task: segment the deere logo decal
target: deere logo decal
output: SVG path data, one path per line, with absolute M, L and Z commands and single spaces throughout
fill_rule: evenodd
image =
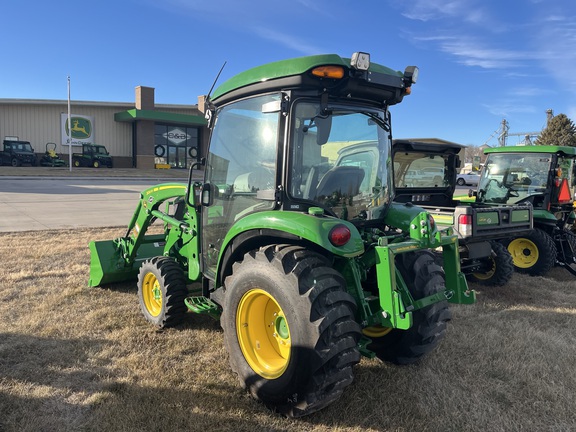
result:
M 92 125 L 90 120 L 84 118 L 78 117 L 71 117 L 72 128 L 71 129 L 71 137 L 78 139 L 84 139 L 89 138 L 92 134 Z M 66 119 L 66 132 L 69 137 L 70 135 L 70 131 L 68 122 Z

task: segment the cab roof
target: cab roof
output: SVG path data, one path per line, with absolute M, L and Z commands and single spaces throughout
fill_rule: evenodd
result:
M 511 146 L 488 148 L 484 150 L 484 154 L 499 153 L 560 153 L 569 156 L 576 156 L 576 147 L 560 146 L 530 145 L 532 146 Z
M 353 70 L 350 64 L 350 58 L 342 57 L 336 54 L 321 54 L 278 61 L 262 65 L 242 72 L 227 80 L 216 89 L 210 99 L 216 105 L 220 105 L 230 100 L 241 97 L 262 92 L 294 88 L 310 89 L 315 88 L 321 89 L 335 84 L 336 80 L 328 79 L 311 78 L 310 70 L 319 66 L 341 66 L 349 73 Z M 398 97 L 393 90 L 405 90 L 403 79 L 404 74 L 371 61 L 367 73 L 384 77 L 385 82 L 367 84 L 388 88 L 390 103 L 400 102 L 391 100 Z

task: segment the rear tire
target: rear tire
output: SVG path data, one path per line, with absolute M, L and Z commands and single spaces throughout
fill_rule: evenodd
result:
M 433 350 L 445 335 L 447 323 L 452 317 L 446 300 L 413 312 L 413 325 L 409 330 L 392 329 L 380 337 L 371 337 L 372 341 L 367 348 L 375 353 L 379 359 L 401 365 L 405 365 L 414 363 Z M 432 253 L 424 251 L 401 254 L 396 259 L 396 264 L 414 299 L 418 299 L 435 294 L 445 289 L 445 281 L 443 269 L 436 263 Z
M 457 185 L 462 186 L 466 185 L 465 184 L 465 180 L 463 178 L 459 178 L 457 181 Z
M 188 293 L 184 274 L 179 264 L 171 258 L 161 256 L 146 260 L 141 266 L 138 277 L 138 296 L 141 309 L 147 321 L 160 328 L 173 327 L 182 321 L 187 310 L 184 300 Z
M 73 165 L 76 167 L 80 167 L 81 165 L 80 161 L 77 159 L 76 158 L 73 162 Z
M 508 250 L 500 242 L 491 242 L 492 250 L 495 255 L 485 258 L 487 270 L 485 271 L 476 272 L 469 275 L 469 280 L 487 286 L 502 286 L 507 284 L 510 280 L 514 272 L 514 266 L 512 257 Z
M 522 237 L 515 238 L 508 243 L 507 248 L 512 257 L 515 268 L 518 272 L 526 273 L 532 276 L 540 276 L 546 274 L 555 264 L 556 260 L 557 250 L 553 240 L 546 232 L 536 227 L 529 235 Z
M 345 290 L 343 277 L 331 267 L 323 256 L 298 246 L 272 245 L 245 254 L 243 262 L 234 263 L 232 275 L 225 279 L 225 294 L 221 319 L 231 367 L 244 387 L 256 398 L 263 402 L 270 408 L 290 417 L 300 417 L 315 412 L 334 402 L 353 381 L 353 366 L 361 360 L 357 345 L 360 335 L 360 327 L 354 320 L 355 301 Z
M 11 163 L 12 166 L 15 167 L 19 167 L 21 164 L 20 160 L 16 158 L 12 158 Z

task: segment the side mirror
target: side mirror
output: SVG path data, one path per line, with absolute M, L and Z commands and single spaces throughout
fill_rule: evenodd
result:
M 219 191 L 218 187 L 210 183 L 205 183 L 202 185 L 201 196 L 200 200 L 202 205 L 207 207 L 212 205 L 214 201 L 217 197 L 218 199 Z
M 199 184 L 193 180 L 193 176 L 194 168 L 198 166 L 203 166 L 205 162 L 205 157 L 201 161 L 193 163 L 190 168 L 187 186 L 186 201 L 187 205 L 192 206 L 190 207 L 195 207 L 198 200 L 197 193 Z

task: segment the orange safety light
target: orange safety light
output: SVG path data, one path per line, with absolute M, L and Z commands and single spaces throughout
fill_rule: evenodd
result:
M 344 77 L 344 68 L 340 66 L 320 66 L 315 68 L 311 71 L 313 75 L 318 77 L 325 78 L 340 79 Z
M 569 187 L 568 188 L 568 183 L 566 178 L 564 178 L 561 183 L 559 192 L 558 197 L 558 202 L 562 204 L 569 203 L 573 200 L 572 199 Z

